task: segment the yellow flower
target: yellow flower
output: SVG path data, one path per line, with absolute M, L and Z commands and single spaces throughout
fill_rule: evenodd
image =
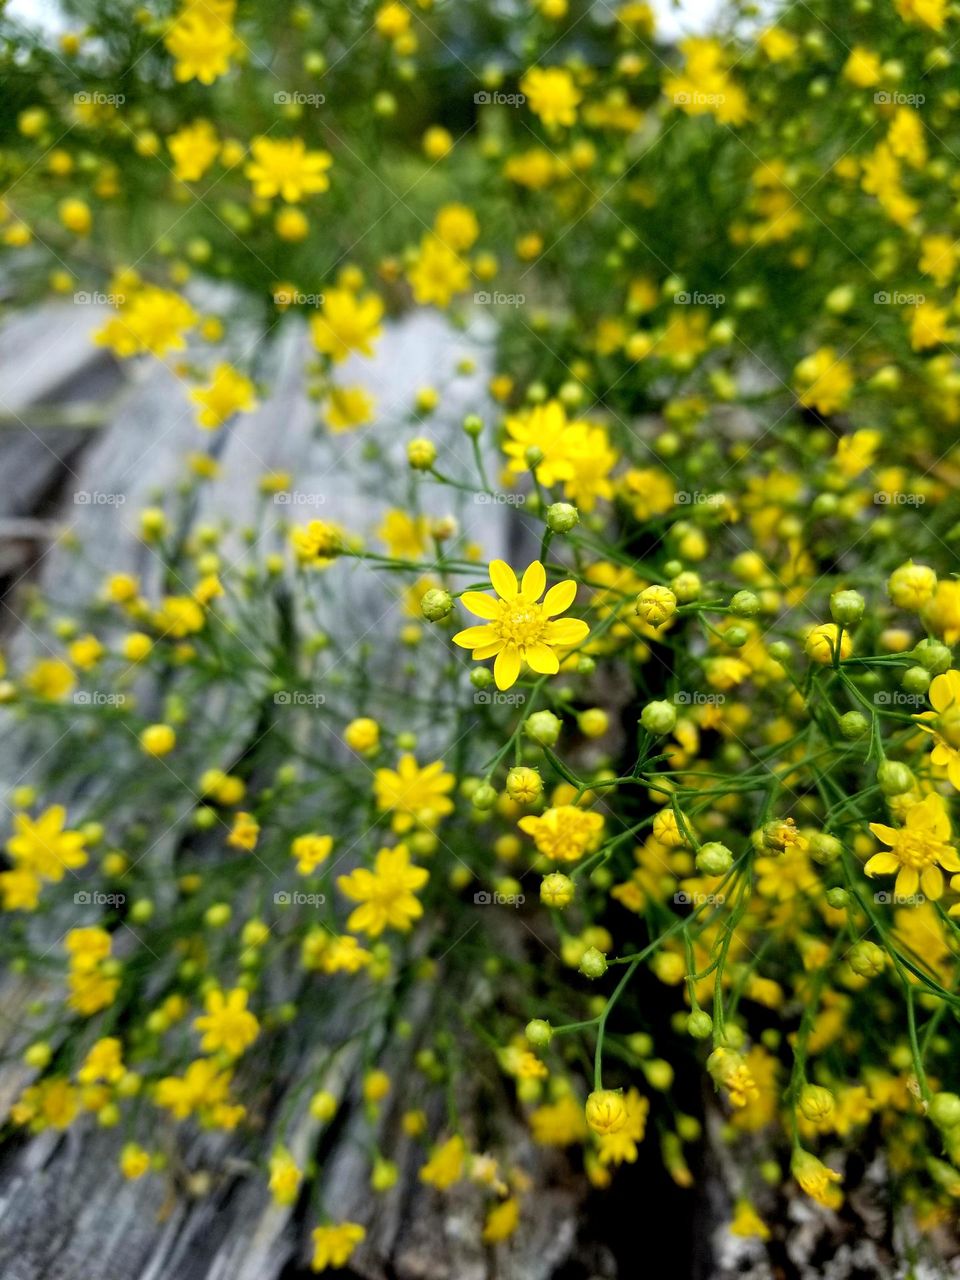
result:
M 488 1244 L 493 1244 L 501 1242 L 509 1238 L 515 1231 L 519 1223 L 520 1204 L 518 1199 L 514 1196 L 507 1199 L 494 1206 L 488 1213 L 482 1235 L 483 1241 Z
M 59 804 L 48 808 L 35 820 L 22 813 L 15 814 L 13 821 L 14 833 L 6 843 L 6 850 L 19 869 L 53 882 L 60 882 L 66 870 L 73 870 L 87 864 L 87 854 L 84 848 L 87 839 L 82 832 L 65 830 L 66 810 Z
M 458 203 L 452 203 L 444 206 L 439 210 L 434 222 L 434 228 L 437 238 L 455 251 L 465 251 L 470 249 L 478 238 L 480 230 L 476 215 L 469 207 Z
M 951 578 L 938 582 L 932 597 L 922 608 L 922 620 L 927 627 L 949 645 L 955 644 L 960 638 L 960 580 Z
M 424 552 L 428 544 L 429 522 L 425 516 L 411 516 L 401 510 L 391 510 L 386 513 L 378 531 L 379 536 L 387 549 L 389 556 L 401 559 L 418 559 Z
M 167 139 L 167 145 L 174 162 L 174 175 L 178 180 L 186 182 L 198 181 L 217 158 L 220 148 L 220 141 L 213 126 L 206 120 L 198 120 L 182 127 Z
M 573 579 L 552 586 L 541 603 L 537 603 L 546 586 L 546 575 L 542 564 L 537 560 L 527 568 L 519 585 L 514 571 L 503 560 L 494 560 L 489 566 L 490 580 L 500 599 L 478 592 L 465 592 L 461 598 L 467 610 L 486 620 L 483 625 L 467 628 L 453 637 L 454 644 L 472 650 L 475 661 L 495 657 L 494 674 L 498 690 L 508 690 L 518 679 L 523 662 L 538 674 L 554 674 L 560 669 L 556 648 L 574 648 L 583 642 L 589 633 L 588 623 L 574 619 L 556 619 L 573 604 L 577 588 Z
M 923 23 L 936 32 L 942 31 L 947 16 L 947 0 L 895 0 L 896 9 L 900 17 L 909 22 Z
M 948 309 L 937 306 L 930 302 L 926 302 L 914 307 L 910 323 L 910 339 L 912 349 L 916 352 L 924 351 L 949 340 L 950 332 L 948 325 L 949 313 Z
M 801 361 L 796 367 L 794 374 L 798 385 L 800 403 L 824 415 L 830 415 L 844 408 L 848 401 L 854 385 L 853 375 L 849 366 L 842 358 L 838 358 L 833 348 L 823 347 Z
M 593 1090 L 588 1097 L 585 1106 L 585 1118 L 591 1130 L 601 1136 L 617 1133 L 626 1126 L 628 1119 L 627 1105 L 621 1090 Z
M 227 844 L 231 847 L 251 851 L 255 848 L 259 834 L 260 828 L 256 820 L 251 814 L 244 811 L 239 811 L 235 815 L 231 831 L 227 838 Z
M 324 414 L 327 425 L 335 433 L 350 431 L 367 424 L 373 419 L 376 403 L 376 399 L 361 387 L 334 387 L 330 391 Z
M 459 1135 L 455 1135 L 442 1144 L 434 1148 L 428 1161 L 421 1169 L 419 1175 L 420 1181 L 441 1190 L 447 1189 L 459 1180 L 463 1173 L 466 1150 L 465 1142 Z
M 411 12 L 402 4 L 398 3 L 394 0 L 389 0 L 377 10 L 375 17 L 375 26 L 378 33 L 388 39 L 395 39 L 408 31 L 411 23 Z
M 548 127 L 574 125 L 576 121 L 576 109 L 583 96 L 577 88 L 569 71 L 561 68 L 544 68 L 534 67 L 527 71 L 520 82 L 520 90 L 527 98 L 530 108 Z
M 626 1110 L 626 1119 L 624 1124 L 616 1130 L 600 1135 L 598 1146 L 598 1158 L 601 1165 L 634 1163 L 638 1156 L 638 1144 L 642 1142 L 645 1135 L 647 1117 L 649 1110 L 649 1100 L 641 1095 L 635 1088 L 631 1088 L 623 1099 Z
M 207 993 L 205 1000 L 206 1013 L 194 1019 L 193 1027 L 202 1034 L 201 1048 L 204 1053 L 215 1053 L 222 1050 L 235 1057 L 243 1053 L 254 1041 L 259 1033 L 259 1024 L 255 1016 L 247 1010 L 248 992 L 242 988 L 236 988 L 228 992 L 214 990 Z
M 337 1225 L 316 1227 L 312 1233 L 314 1252 L 310 1268 L 316 1272 L 325 1271 L 328 1267 L 342 1268 L 349 1260 L 357 1246 L 363 1241 L 366 1235 L 365 1228 L 359 1224 L 347 1222 Z
M 187 4 L 163 39 L 167 49 L 175 59 L 174 77 L 180 84 L 195 78 L 207 86 L 229 71 L 229 59 L 238 47 L 230 21 L 233 5 L 197 5 Z
M 326 172 L 332 163 L 332 157 L 325 151 L 308 151 L 302 138 L 274 139 L 259 137 L 251 142 L 251 158 L 245 169 L 245 174 L 252 182 L 255 196 L 268 199 L 278 195 L 289 204 L 297 203 L 306 196 L 326 191 L 330 184 Z
M 851 51 L 843 69 L 844 76 L 856 86 L 862 88 L 872 87 L 880 82 L 882 75 L 882 60 L 876 53 L 861 46 L 855 46 Z
M 120 1166 L 123 1176 L 129 1180 L 137 1180 L 149 1170 L 151 1163 L 150 1153 L 137 1143 L 126 1143 L 121 1151 Z
M 770 1231 L 749 1201 L 742 1199 L 736 1202 L 734 1216 L 729 1225 L 729 1231 L 736 1236 L 746 1238 L 757 1238 L 764 1241 L 770 1239 Z
M 297 872 L 302 875 L 311 875 L 320 864 L 326 860 L 330 853 L 333 845 L 333 840 L 331 836 L 308 833 L 295 838 L 291 845 L 291 855 L 297 859 Z
M 934 735 L 935 741 L 930 758 L 931 762 L 935 767 L 945 769 L 951 785 L 960 791 L 960 671 L 952 669 L 935 677 L 930 685 L 928 694 L 933 710 L 917 718 L 933 722 L 918 726 Z
M 376 720 L 368 717 L 361 717 L 349 722 L 344 731 L 344 741 L 350 749 L 360 754 L 371 754 L 378 748 L 380 729 Z
M 541 1106 L 530 1114 L 529 1120 L 534 1139 L 538 1145 L 549 1146 L 568 1146 L 584 1140 L 588 1132 L 583 1109 L 571 1094 L 566 1094 L 555 1103 Z
M 506 419 L 504 425 L 508 438 L 503 448 L 510 459 L 508 466 L 510 472 L 516 474 L 532 469 L 539 484 L 550 487 L 560 481 L 571 481 L 574 476 L 575 440 L 564 407 L 559 400 L 550 400 L 544 405 L 539 405 Z
M 838 1208 L 842 1200 L 842 1195 L 835 1185 L 841 1181 L 841 1175 L 832 1170 L 811 1153 L 799 1148 L 794 1151 L 791 1163 L 791 1172 L 804 1192 L 818 1203 L 829 1208 Z
M 920 609 L 932 598 L 937 586 L 937 576 L 935 571 L 928 566 L 908 561 L 894 570 L 887 582 L 887 590 L 894 605 L 898 608 L 914 611 Z
M 298 526 L 292 529 L 289 536 L 298 564 L 321 568 L 326 567 L 343 551 L 344 542 L 343 531 L 335 524 L 314 519 L 305 526 Z
M 827 665 L 833 662 L 837 647 L 838 627 L 832 622 L 811 627 L 806 633 L 804 645 L 807 656 L 817 663 Z M 841 660 L 849 657 L 853 649 L 853 643 L 848 631 L 844 631 L 839 641 L 839 652 Z
M 566 862 L 577 860 L 598 846 L 604 826 L 604 816 L 570 805 L 563 805 L 547 809 L 542 816 L 528 815 L 521 818 L 518 824 L 521 830 L 533 837 L 539 853 L 552 860 Z
M 393 813 L 392 827 L 397 833 L 404 833 L 415 825 L 432 827 L 453 810 L 453 802 L 447 794 L 455 784 L 454 775 L 444 772 L 442 761 L 437 761 L 420 768 L 412 755 L 404 754 L 399 759 L 396 771 L 385 768 L 377 769 L 374 780 L 374 793 L 379 810 Z
M 439 307 L 446 307 L 455 295 L 466 288 L 470 279 L 470 268 L 449 245 L 435 236 L 429 235 L 424 237 L 417 255 L 407 274 L 415 301 L 421 305 L 435 304 Z
M 871 832 L 890 847 L 889 851 L 877 853 L 866 864 L 864 871 L 871 876 L 898 873 L 894 891 L 897 897 L 911 898 L 921 890 L 926 897 L 936 901 L 943 895 L 944 885 L 941 867 L 953 874 L 960 873 L 960 860 L 950 842 L 950 821 L 942 799 L 935 793 L 930 793 L 925 799 L 907 809 L 903 827 L 895 828 L 879 823 L 870 823 Z
M 47 701 L 62 701 L 72 690 L 76 682 L 76 677 L 70 666 L 62 659 L 39 659 L 23 677 L 24 688 L 37 697 Z
M 428 870 L 411 864 L 407 847 L 401 844 L 393 848 L 381 848 L 375 858 L 373 870 L 359 868 L 337 879 L 338 888 L 350 899 L 361 904 L 351 914 L 347 923 L 348 928 L 377 938 L 388 926 L 406 932 L 423 913 L 423 908 L 414 892 L 423 887 L 429 878 Z
M 320 959 L 320 967 L 324 973 L 332 974 L 340 972 L 355 973 L 372 963 L 373 957 L 371 952 L 361 947 L 357 939 L 349 935 L 331 938 L 323 933 L 324 945 Z
M 191 306 L 174 291 L 151 287 L 136 293 L 116 320 L 110 322 L 94 336 L 96 341 L 111 348 L 118 355 L 126 357 L 145 352 L 158 356 L 186 348 L 185 333 L 197 323 L 198 316 Z
M 288 1149 L 281 1145 L 276 1148 L 269 1161 L 269 1188 L 274 1201 L 277 1205 L 290 1205 L 295 1202 L 302 1179 L 302 1174 Z
M 228 1094 L 231 1072 L 221 1070 L 213 1059 L 197 1059 L 190 1064 L 182 1077 L 172 1076 L 161 1079 L 156 1085 L 155 1100 L 158 1106 L 170 1110 L 176 1119 L 183 1119 L 202 1108 L 213 1107 L 225 1102 Z
M 212 381 L 209 386 L 191 391 L 190 399 L 202 408 L 197 420 L 202 427 L 212 429 L 220 426 L 235 413 L 251 411 L 257 407 L 254 383 L 227 363 L 221 363 L 214 369 Z
M 125 1075 L 125 1069 L 122 1062 L 121 1042 L 113 1037 L 106 1037 L 97 1041 L 89 1050 L 77 1074 L 78 1082 L 85 1085 L 101 1082 L 116 1083 Z
M 367 356 L 373 356 L 373 341 L 380 336 L 380 324 L 383 314 L 383 303 L 376 294 L 359 296 L 346 289 L 332 289 L 325 292 L 322 313 L 311 317 L 310 325 L 313 342 L 318 352 L 328 355 L 336 363 L 342 362 L 353 350 Z

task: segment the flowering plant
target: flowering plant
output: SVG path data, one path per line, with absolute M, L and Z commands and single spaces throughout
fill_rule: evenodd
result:
M 122 30 L 96 6 L 55 47 L 2 20 L 9 111 L 1 131 L 3 273 L 18 301 L 101 299 L 94 341 L 120 361 L 157 365 L 198 431 L 177 492 L 136 512 L 137 561 L 114 564 L 86 602 L 31 601 L 32 650 L 13 645 L 0 688 L 9 733 L 28 735 L 36 765 L 13 787 L 0 888 L 5 962 L 51 981 L 18 1051 L 30 1073 L 10 1112 L 17 1129 L 118 1126 L 117 1161 L 127 1179 L 166 1176 L 171 1132 L 256 1130 L 271 1055 L 325 1031 L 302 1095 L 315 1129 L 330 1132 L 346 1099 L 362 1100 L 372 1190 L 391 1196 L 412 1143 L 421 1182 L 447 1196 L 469 1188 L 476 1241 L 512 1249 L 551 1169 L 527 1157 L 533 1147 L 564 1148 L 570 1169 L 609 1193 L 647 1144 L 679 1187 L 691 1187 L 708 1117 L 735 1159 L 729 1230 L 762 1241 L 782 1232 L 777 1194 L 804 1195 L 828 1213 L 843 1205 L 856 1150 L 882 1155 L 887 1209 L 906 1209 L 920 1239 L 951 1217 L 960 1188 L 960 1081 L 956 1080 L 960 891 L 955 802 L 960 779 L 960 635 L 957 304 L 955 15 L 944 0 L 811 0 L 758 27 L 747 4 L 731 6 L 729 31 L 667 45 L 646 3 L 597 6 L 545 0 L 502 12 L 480 3 L 290 4 L 282 39 L 270 6 L 184 0 L 172 15 L 144 6 Z M 223 443 L 255 421 L 266 439 L 289 428 L 270 411 L 277 343 L 295 333 L 320 441 L 362 441 L 369 496 L 334 518 L 295 519 L 300 476 L 264 466 L 239 549 L 227 521 L 197 522 L 197 505 L 220 485 Z M 311 1196 L 314 1270 L 362 1263 L 375 1217 L 344 1219 L 310 1156 L 294 1155 L 287 1114 L 255 1150 L 256 1175 L 280 1208 Z M 366 379 L 392 332 L 428 309 L 473 347 L 400 404 Z M 408 1059 L 421 1102 L 402 1106 L 395 1147 L 381 1146 L 399 1085 L 385 1047 L 411 1039 L 410 991 L 430 1005 Z M 508 1133 L 516 1114 L 530 1136 L 521 1155 Z

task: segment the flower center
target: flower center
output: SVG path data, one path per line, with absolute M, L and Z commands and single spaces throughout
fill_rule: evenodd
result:
M 541 606 L 518 597 L 512 601 L 499 601 L 499 616 L 492 624 L 503 642 L 521 649 L 535 645 L 541 640 L 547 623 Z
M 902 865 L 919 869 L 938 862 L 941 854 L 944 850 L 943 843 L 932 837 L 927 833 L 917 834 L 904 830 L 900 834 L 896 847 L 895 853 Z

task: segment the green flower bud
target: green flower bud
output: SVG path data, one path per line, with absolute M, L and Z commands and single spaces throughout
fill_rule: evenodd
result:
M 541 711 L 532 713 L 525 723 L 524 730 L 527 736 L 542 746 L 550 748 L 554 747 L 558 740 L 562 726 L 559 718 L 553 713 L 549 711 Z
M 421 611 L 425 619 L 431 622 L 440 622 L 449 616 L 453 609 L 453 599 L 449 592 L 440 588 L 434 588 L 427 591 L 423 596 L 420 603 Z
M 687 1020 L 687 1031 L 694 1039 L 706 1040 L 712 1035 L 713 1027 L 713 1020 L 709 1013 L 701 1009 L 691 1013 Z
M 696 866 L 698 871 L 707 876 L 721 876 L 726 874 L 733 865 L 734 856 L 727 846 L 719 842 L 708 842 L 701 847 L 696 857 Z
M 553 1029 L 549 1021 L 542 1019 L 533 1019 L 525 1026 L 525 1036 L 530 1045 L 535 1048 L 545 1048 L 550 1044 L 553 1034 Z
M 841 590 L 833 593 L 830 598 L 830 612 L 835 623 L 851 626 L 855 624 L 862 618 L 865 607 L 865 601 L 862 595 L 854 590 Z
M 877 781 L 883 793 L 889 796 L 894 796 L 902 794 L 910 790 L 914 784 L 914 777 L 909 767 L 900 762 L 884 760 L 878 768 L 877 773 Z
M 674 729 L 677 719 L 677 713 L 675 708 L 671 703 L 664 701 L 654 701 L 649 703 L 643 708 L 640 719 L 642 727 L 648 732 L 655 735 L 664 735 L 669 733 Z
M 598 948 L 591 946 L 584 951 L 579 967 L 580 972 L 586 977 L 592 980 L 598 979 L 604 975 L 608 967 L 606 958 Z
M 580 518 L 578 509 L 573 504 L 562 502 L 557 502 L 549 505 L 546 510 L 546 523 L 553 532 L 559 534 L 565 534 L 572 530 L 579 522 Z
M 761 603 L 759 597 L 751 590 L 740 590 L 735 593 L 730 602 L 731 612 L 740 617 L 754 617 L 759 612 Z
M 842 737 L 846 740 L 851 741 L 863 736 L 869 729 L 869 722 L 861 712 L 853 710 L 841 716 L 839 722 L 839 730 Z

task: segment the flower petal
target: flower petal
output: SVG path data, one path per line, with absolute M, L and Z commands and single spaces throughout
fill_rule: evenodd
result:
M 501 651 L 505 646 L 504 642 L 498 638 L 496 640 L 477 648 L 473 652 L 473 659 L 481 661 L 493 657 Z
M 903 866 L 899 873 L 895 885 L 895 896 L 900 897 L 912 897 L 918 892 L 920 877 L 916 867 Z
M 453 638 L 453 642 L 463 648 L 473 649 L 489 645 L 497 638 L 494 629 L 488 625 L 480 625 L 467 628 L 456 634 Z
M 549 622 L 544 630 L 543 641 L 550 646 L 571 647 L 579 644 L 586 639 L 589 634 L 589 627 L 586 622 L 576 619 L 562 619 Z
M 939 867 L 933 865 L 925 868 L 921 875 L 921 886 L 923 894 L 932 901 L 937 901 L 943 896 L 944 888 L 944 880 Z
M 489 574 L 491 583 L 494 589 L 501 598 L 507 600 L 514 599 L 518 592 L 518 585 L 515 573 L 509 565 L 503 560 L 493 560 L 489 566 Z
M 499 690 L 504 691 L 510 688 L 516 681 L 519 675 L 521 663 L 520 654 L 516 647 L 510 646 L 502 650 L 497 656 L 494 668 L 495 681 Z
M 543 565 L 538 561 L 533 561 L 524 572 L 521 584 L 521 591 L 524 596 L 531 601 L 537 601 L 544 592 L 546 585 L 546 575 Z
M 468 611 L 476 616 L 488 620 L 494 620 L 498 615 L 498 608 L 496 600 L 488 594 L 474 591 L 466 591 L 460 598 L 461 602 Z
M 559 661 L 555 652 L 546 644 L 541 642 L 526 648 L 524 652 L 524 657 L 531 669 L 539 674 L 549 675 L 554 674 L 559 670 Z
M 544 613 L 548 617 L 553 617 L 569 609 L 577 594 L 577 583 L 571 579 L 551 586 L 543 602 Z
M 892 853 L 880 852 L 869 859 L 864 868 L 865 873 L 869 876 L 892 874 L 898 870 L 900 864 Z

